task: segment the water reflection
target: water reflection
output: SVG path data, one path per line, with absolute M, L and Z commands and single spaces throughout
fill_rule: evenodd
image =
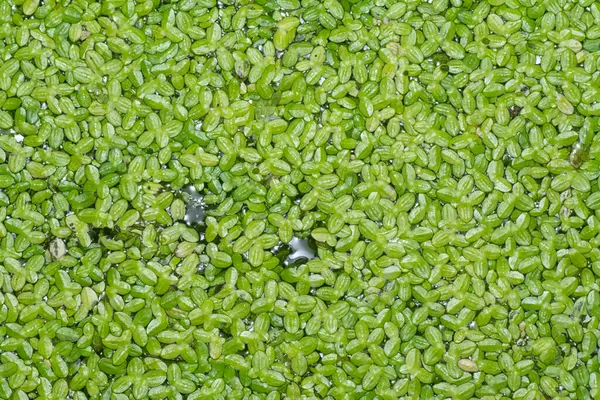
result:
M 189 225 L 203 224 L 206 216 L 205 209 L 206 206 L 203 199 L 203 195 L 197 191 L 193 185 L 191 185 L 181 190 L 182 191 L 186 205 L 186 211 L 184 219 L 185 223 Z
M 274 253 L 286 267 L 298 266 L 304 264 L 317 257 L 316 245 L 312 239 L 312 238 L 305 239 L 294 237 L 289 244 L 281 244 L 273 249 Z

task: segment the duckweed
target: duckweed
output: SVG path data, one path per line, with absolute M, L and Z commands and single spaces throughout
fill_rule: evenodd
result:
M 482 399 L 600 399 L 600 137 L 598 132 L 600 65 L 600 3 L 589 0 L 434 0 L 425 2 L 414 0 L 0 0 L 0 399 L 238 399 Z

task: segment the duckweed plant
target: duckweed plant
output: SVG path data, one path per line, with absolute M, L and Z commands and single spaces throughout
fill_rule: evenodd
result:
M 414 0 L 0 0 L 0 391 L 0 399 L 103 400 L 154 399 L 459 399 L 600 399 L 600 135 L 600 3 L 589 0 L 434 0 L 425 2 Z

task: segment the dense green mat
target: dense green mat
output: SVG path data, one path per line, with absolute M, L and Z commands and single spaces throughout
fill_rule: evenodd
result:
M 496 400 L 600 399 L 600 135 L 600 3 L 589 0 L 442 0 L 401 2 L 389 0 L 163 0 L 0 0 L 0 399 L 101 400 L 415 399 Z

